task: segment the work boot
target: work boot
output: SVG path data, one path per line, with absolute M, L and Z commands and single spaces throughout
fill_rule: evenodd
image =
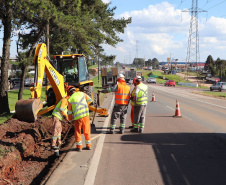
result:
M 111 134 L 114 134 L 114 129 L 112 129 L 108 132 Z
M 125 129 L 126 128 L 120 128 L 120 129 L 119 133 L 122 134 L 124 133 Z
M 143 133 L 143 128 L 139 128 L 139 133 Z
M 88 150 L 91 150 L 91 147 L 87 147 L 84 149 Z
M 129 126 L 129 128 L 133 128 L 133 126 Z
M 75 151 L 81 152 L 82 150 L 83 149 L 77 148 L 75 148 Z
M 131 132 L 138 132 L 138 128 L 134 128 L 129 131 Z
M 56 146 L 52 146 L 50 147 L 54 150 L 58 150 L 59 148 L 59 147 L 55 145 Z

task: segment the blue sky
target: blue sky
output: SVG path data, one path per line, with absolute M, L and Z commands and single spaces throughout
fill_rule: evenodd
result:
M 180 61 L 185 61 L 187 56 L 188 37 L 190 24 L 190 13 L 181 11 L 190 9 L 192 4 L 192 0 L 167 0 L 169 1 L 156 0 L 101 0 L 106 3 L 111 2 L 111 7 L 116 6 L 115 14 L 115 18 L 128 17 L 132 17 L 132 23 L 127 26 L 124 33 L 119 35 L 124 41 L 118 44 L 114 47 L 104 45 L 105 53 L 109 55 L 116 55 L 116 59 L 115 62 L 127 63 L 131 63 L 135 57 L 143 58 L 146 60 L 156 58 L 160 61 L 166 61 L 169 56 Z M 209 54 L 216 60 L 217 58 L 226 59 L 226 14 L 225 10 L 226 6 L 226 0 L 199 0 L 198 6 L 200 11 L 204 10 L 208 12 L 199 13 L 199 41 L 200 61 L 204 63 Z M 16 41 L 17 37 L 13 38 L 12 39 L 10 55 L 14 58 L 16 55 Z M 2 39 L 0 39 L 0 57 L 2 54 Z M 0 28 L 0 38 L 2 38 L 3 28 Z
M 116 60 L 123 63 L 132 63 L 134 57 L 144 58 L 146 60 L 156 58 L 160 61 L 166 61 L 169 56 L 180 61 L 186 61 L 190 23 L 191 15 L 187 12 L 181 12 L 184 10 L 189 10 L 192 5 L 192 0 L 171 0 L 167 1 L 155 0 L 139 0 L 141 1 L 133 0 L 103 0 L 104 3 L 111 2 L 111 6 L 116 6 L 117 8 L 115 12 L 115 18 L 124 17 L 132 17 L 132 23 L 125 29 L 125 33 L 120 35 L 124 42 L 120 43 L 114 48 L 105 45 L 105 50 L 106 54 L 112 54 L 117 55 Z M 199 11 L 207 11 L 199 13 L 199 40 L 200 62 L 205 62 L 208 55 L 212 55 L 213 59 L 221 58 L 222 59 L 226 59 L 226 14 L 225 10 L 226 6 L 226 0 L 199 0 L 198 2 Z

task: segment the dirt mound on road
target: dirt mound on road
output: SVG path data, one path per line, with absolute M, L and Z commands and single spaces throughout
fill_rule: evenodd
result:
M 0 125 L 0 184 L 21 184 L 25 185 L 30 184 L 40 184 L 41 181 L 46 170 L 53 164 L 55 157 L 54 153 L 51 149 L 50 142 L 51 142 L 52 124 L 52 118 L 40 117 L 36 122 L 32 123 L 23 122 L 13 118 Z M 70 125 L 66 123 L 62 123 L 62 136 L 63 138 L 68 129 Z

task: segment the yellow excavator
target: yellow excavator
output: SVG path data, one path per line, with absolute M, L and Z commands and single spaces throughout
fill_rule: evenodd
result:
M 17 120 L 18 119 L 22 121 L 32 122 L 36 121 L 37 117 L 46 113 L 54 109 L 56 105 L 62 98 L 67 96 L 66 91 L 67 86 L 71 85 L 75 87 L 78 91 L 82 91 L 87 93 L 94 101 L 93 85 L 93 81 L 90 80 L 87 67 L 85 55 L 81 54 L 57 55 L 54 56 L 54 60 L 52 61 L 48 58 L 46 45 L 43 43 L 37 45 L 34 58 L 35 72 L 34 86 L 30 88 L 31 94 L 31 98 L 26 100 L 19 100 L 16 104 L 15 108 Z M 43 103 L 40 99 L 43 85 L 43 82 L 44 72 L 50 83 L 51 87 L 47 93 L 47 107 L 43 109 Z M 103 108 L 93 105 L 89 105 L 89 110 L 97 112 L 101 116 L 108 116 L 107 109 Z

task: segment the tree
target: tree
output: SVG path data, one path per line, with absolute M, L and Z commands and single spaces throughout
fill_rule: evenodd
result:
M 160 67 L 159 66 L 159 61 L 155 58 L 153 58 L 152 61 L 152 65 L 153 69 Z
M 19 61 L 26 61 L 33 56 L 33 54 L 35 47 L 38 42 L 45 42 L 47 37 L 51 40 L 50 51 L 55 54 L 55 52 L 61 53 L 63 51 L 73 52 L 78 51 L 87 55 L 92 55 L 96 52 L 99 56 L 102 49 L 101 44 L 108 44 L 114 46 L 123 40 L 118 37 L 118 33 L 124 33 L 124 30 L 127 24 L 131 23 L 131 18 L 125 19 L 126 18 L 116 19 L 113 18 L 116 7 L 109 8 L 109 4 L 105 4 L 100 0 L 73 0 L 75 1 L 67 0 L 44 0 L 40 1 L 32 0 L 20 0 L 16 1 L 10 0 L 0 0 L 1 6 L 0 16 L 3 23 L 5 36 L 4 37 L 3 58 L 2 63 L 1 102 L 4 100 L 4 106 L 1 106 L 2 110 L 9 112 L 7 94 L 7 87 L 8 87 L 6 78 L 7 74 L 8 66 L 10 43 L 10 39 L 13 23 L 13 28 L 16 28 L 20 30 L 20 37 L 18 41 L 18 45 L 21 50 L 26 53 L 26 57 L 18 52 Z M 22 99 L 23 85 L 28 63 L 26 62 L 21 62 L 22 73 L 20 91 L 18 97 Z M 47 34 L 46 27 L 49 23 L 50 27 L 50 33 Z
M 210 54 L 207 58 L 206 62 L 205 63 L 204 69 L 209 71 L 213 76 L 214 72 L 214 61 L 211 55 Z
M 102 55 L 101 59 L 102 57 L 102 65 L 113 65 L 113 61 L 114 61 L 116 56 L 114 55 L 108 55 L 110 56 L 106 55 Z
M 0 115 L 4 113 L 8 113 L 10 112 L 9 108 L 8 99 L 8 70 L 10 54 L 10 46 L 12 29 L 13 11 L 12 5 L 12 1 L 8 0 L 1 0 L 0 3 L 1 3 L 0 12 L 0 18 L 4 27 L 3 44 L 3 54 L 1 64 L 1 73 L 0 92 L 0 100 L 1 104 L 0 109 Z
M 137 69 L 138 68 L 142 68 L 144 66 L 144 62 L 145 62 L 143 58 L 134 58 L 133 65 L 135 65 Z

